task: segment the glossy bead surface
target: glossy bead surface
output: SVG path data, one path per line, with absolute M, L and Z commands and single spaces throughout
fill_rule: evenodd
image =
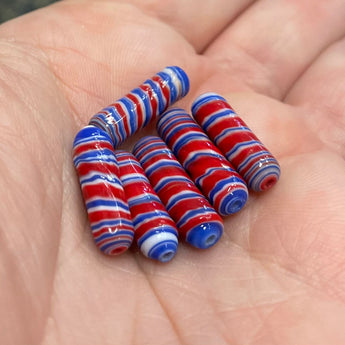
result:
M 222 220 L 191 180 L 181 165 L 176 159 L 171 151 L 161 139 L 153 136 L 142 138 L 135 146 L 133 152 L 140 162 L 154 189 L 162 201 L 170 215 L 174 220 L 177 225 L 181 238 L 185 240 L 192 245 L 198 248 L 204 249 L 213 246 L 219 239 L 223 232 L 223 225 Z
M 152 78 L 147 80 L 141 85 L 133 90 L 128 94 L 104 109 L 92 117 L 90 124 L 94 125 L 104 130 L 112 139 L 115 148 L 129 137 L 147 125 L 172 104 L 187 94 L 189 90 L 189 81 L 185 72 L 180 68 L 176 66 L 171 66 L 158 73 Z
M 192 112 L 195 119 L 202 127 L 206 131 L 208 135 L 242 176 L 252 190 L 258 192 L 266 190 L 273 186 L 278 180 L 280 176 L 280 168 L 278 162 L 247 126 L 243 120 L 238 116 L 224 98 L 214 93 L 207 93 L 198 97 L 194 102 L 192 106 Z
M 168 111 L 161 115 L 157 123 L 157 130 L 159 134 L 172 150 L 185 169 L 189 173 L 196 185 L 200 188 L 216 210 L 220 215 L 224 216 L 235 213 L 242 209 L 246 202 L 248 197 L 248 193 L 246 185 L 244 181 L 210 140 L 200 127 L 188 113 L 182 109 L 176 108 Z
M 99 249 L 106 254 L 113 255 L 119 254 L 128 249 L 132 242 L 134 235 L 134 231 L 130 213 L 121 182 L 118 177 L 118 164 L 114 152 L 111 138 L 103 131 L 93 126 L 86 126 L 76 136 L 73 146 L 73 159 L 78 175 L 83 196 L 91 225 L 92 234 L 95 242 Z
M 114 152 L 119 165 L 120 178 L 123 185 L 133 222 L 135 231 L 135 239 L 141 251 L 146 257 L 164 262 L 170 261 L 176 253 L 178 241 L 178 233 L 174 222 L 169 215 L 155 192 L 149 182 L 139 162 L 131 153 L 122 150 L 118 150 Z

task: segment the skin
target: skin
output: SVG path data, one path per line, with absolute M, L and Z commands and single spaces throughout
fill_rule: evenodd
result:
M 345 1 L 271 0 L 106 1 L 79 0 L 62 2 L 6 23 L 0 27 L 0 188 L 1 192 L 0 215 L 0 294 L 1 344 L 75 344 L 129 344 L 306 345 L 345 344 L 345 300 L 345 161 L 345 40 Z M 71 157 L 72 142 L 77 131 L 86 124 L 91 115 L 120 97 L 167 65 L 179 65 L 187 71 L 191 81 L 191 92 L 179 105 L 189 109 L 194 98 L 202 92 L 213 91 L 222 94 L 279 160 L 282 170 L 281 180 L 273 189 L 260 195 L 251 194 L 248 204 L 239 214 L 225 219 L 225 234 L 213 249 L 202 252 L 181 244 L 174 260 L 166 265 L 147 260 L 135 249 L 115 258 L 104 257 L 94 245 Z M 125 143 L 124 148 L 130 149 L 137 137 Z M 152 126 L 139 135 L 154 133 Z

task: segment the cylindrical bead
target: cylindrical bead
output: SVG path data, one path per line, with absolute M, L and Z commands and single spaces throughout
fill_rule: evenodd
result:
M 178 241 L 178 233 L 174 222 L 169 215 L 155 192 L 149 182 L 139 162 L 131 153 L 122 150 L 118 150 L 114 152 L 119 165 L 120 178 L 123 185 L 132 218 L 135 231 L 135 239 L 141 251 L 146 257 L 164 262 L 170 261 L 176 253 Z
M 197 123 L 193 120 L 191 116 L 182 109 L 176 108 L 164 113 L 159 119 L 157 125 L 157 129 L 159 134 L 172 150 L 180 162 L 190 175 L 197 186 L 202 190 L 218 213 L 224 216 L 238 212 L 246 203 L 248 196 L 248 191 L 244 181 L 210 140 Z
M 266 190 L 273 186 L 278 180 L 280 176 L 280 167 L 277 161 L 273 156 L 252 132 L 245 123 L 234 111 L 224 98 L 214 93 L 207 93 L 198 97 L 194 102 L 192 106 L 192 112 L 195 119 L 202 127 L 206 131 L 208 135 L 242 176 L 252 190 L 258 192 Z
M 114 152 L 111 138 L 99 128 L 92 126 L 85 126 L 76 136 L 73 146 L 73 158 L 79 179 L 83 196 L 91 225 L 92 234 L 95 242 L 99 249 L 106 254 L 113 255 L 119 254 L 128 249 L 132 242 L 134 235 L 134 231 L 130 213 L 121 182 L 118 176 L 118 164 Z
M 145 126 L 168 108 L 172 104 L 187 94 L 189 90 L 189 81 L 185 72 L 180 68 L 176 66 L 170 66 L 161 71 L 125 96 L 93 116 L 90 123 L 104 130 L 113 140 L 114 147 L 116 147 L 133 134 Z
M 193 246 L 203 249 L 210 247 L 218 241 L 223 232 L 223 225 L 222 220 L 209 203 L 196 187 L 180 164 L 176 159 L 171 151 L 159 137 L 149 136 L 140 140 L 135 146 L 133 151 L 143 167 L 154 189 L 162 201 L 170 215 L 176 223 L 181 237 Z

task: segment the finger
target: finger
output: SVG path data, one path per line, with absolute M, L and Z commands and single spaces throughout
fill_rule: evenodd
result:
M 47 58 L 46 62 L 52 70 L 58 82 L 65 93 L 79 124 L 88 120 L 91 115 L 127 92 L 168 64 L 178 64 L 185 68 L 189 56 L 194 53 L 194 49 L 181 36 L 168 26 L 149 16 L 133 6 L 109 1 L 100 2 L 70 1 L 62 2 L 7 23 L 1 27 L 0 37 L 19 45 L 23 42 L 43 51 Z
M 153 0 L 144 2 L 140 0 L 130 0 L 129 2 L 144 10 L 145 12 L 158 18 L 173 27 L 187 39 L 195 48 L 199 53 L 235 18 L 249 7 L 256 0 L 236 0 L 232 1 L 222 0 L 212 0 L 200 1 L 196 0 L 180 1 L 165 1 Z
M 325 51 L 303 75 L 292 89 L 291 89 L 286 98 L 286 102 L 291 104 L 305 107 L 312 110 L 313 116 L 308 117 L 310 127 L 324 140 L 334 148 L 341 152 L 345 157 L 345 151 L 344 147 L 345 139 L 345 101 L 344 97 L 345 91 L 345 62 L 344 58 L 345 50 L 345 39 L 335 44 Z
M 308 0 L 296 1 L 277 1 L 263 0 L 256 3 L 233 23 L 206 52 L 206 54 L 221 62 L 232 70 L 235 77 L 241 76 L 245 83 L 250 85 L 252 89 L 281 99 L 292 85 L 296 79 L 321 51 L 332 42 L 342 37 L 345 31 L 345 1 L 339 0 L 326 2 L 317 2 Z

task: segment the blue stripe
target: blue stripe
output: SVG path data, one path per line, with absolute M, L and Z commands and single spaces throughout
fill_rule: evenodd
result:
M 130 131 L 129 135 L 131 135 L 135 133 L 138 129 L 138 125 L 137 116 L 136 106 L 133 102 L 133 101 L 126 97 L 124 97 L 119 100 L 122 102 L 126 109 L 129 117 Z
M 192 106 L 192 112 L 193 114 L 196 113 L 201 106 L 212 101 L 222 100 L 222 101 L 226 102 L 225 98 L 217 94 L 213 93 L 210 95 L 201 96 L 198 100 L 198 101 L 193 103 Z
M 225 109 L 221 111 L 216 113 L 217 114 L 213 114 L 205 121 L 204 121 L 202 126 L 206 131 L 210 125 L 212 125 L 215 120 L 223 117 L 225 118 L 231 114 L 235 114 L 232 110 L 228 109 Z
M 181 168 L 181 165 L 176 161 L 170 161 L 168 162 L 156 162 L 148 167 L 145 171 L 146 175 L 151 176 L 152 173 L 162 168 L 163 167 L 176 167 Z M 143 162 L 144 164 L 144 161 Z
M 158 105 L 157 103 L 158 108 L 158 112 L 161 113 L 163 112 L 166 106 L 167 102 L 168 101 L 165 101 L 160 87 L 157 83 L 150 79 L 147 79 L 144 84 L 148 84 L 152 89 L 152 90 L 156 95 L 158 99 Z M 157 114 L 151 114 L 154 116 Z M 151 117 L 152 119 L 152 116 Z
M 152 212 L 146 212 L 142 214 L 138 214 L 133 221 L 134 226 L 136 226 L 140 223 L 144 222 L 145 220 L 148 221 L 155 220 L 153 219 L 164 217 L 162 218 L 166 218 L 168 214 L 165 212 L 158 210 L 156 210 Z M 157 219 L 157 224 L 159 224 L 159 219 Z
M 167 68 L 171 70 L 177 75 L 179 82 L 180 80 L 181 88 L 181 92 L 180 97 L 184 97 L 189 91 L 190 84 L 189 83 L 189 79 L 187 75 L 184 70 L 177 66 L 170 66 Z M 175 99 L 174 101 L 176 101 Z
M 209 142 L 209 141 L 208 137 L 196 132 L 191 132 L 187 134 L 182 138 L 177 139 L 173 145 L 173 153 L 174 151 L 175 155 L 178 155 L 178 152 L 187 144 L 194 141 L 194 143 L 198 141 L 207 142 L 205 143 Z M 219 156 L 218 152 L 216 156 Z M 195 149 L 194 152 L 198 150 L 196 149 Z M 189 152 L 192 153 L 193 151 Z
M 209 214 L 209 213 L 214 214 L 216 214 L 215 213 L 214 209 L 211 208 L 204 205 L 202 208 L 198 208 L 193 210 L 186 210 L 186 213 L 181 217 L 177 223 L 178 228 L 179 227 L 186 223 L 191 219 L 196 218 L 200 216 L 206 216 L 207 219 Z
M 164 240 L 163 242 L 159 242 L 154 246 L 151 248 L 150 249 L 148 253 L 148 257 L 151 257 L 152 253 L 156 250 L 156 248 L 162 245 L 162 243 L 167 244 L 165 245 L 169 244 L 173 244 L 175 247 L 177 243 L 176 242 L 178 241 L 168 240 Z
M 225 139 L 226 141 L 226 137 L 232 133 L 230 132 L 243 132 L 241 131 L 252 133 L 250 129 L 247 127 L 234 127 L 230 128 L 226 128 L 221 131 L 214 139 L 214 142 L 217 144 L 219 140 L 220 140 L 222 136 L 224 141 Z
M 244 168 L 246 164 L 250 162 L 252 160 L 258 157 L 266 155 L 271 156 L 269 152 L 267 151 L 260 151 L 258 152 L 250 155 L 239 165 L 237 169 L 240 171 Z M 259 161 L 258 163 L 260 163 Z M 265 160 L 266 162 L 266 159 Z
M 161 180 L 156 184 L 155 188 L 156 194 L 159 191 L 168 184 L 177 182 L 183 184 L 181 183 L 186 183 L 190 184 L 193 182 L 188 178 L 183 176 L 179 177 L 173 176 L 175 177 L 169 178 L 171 179 L 167 178 Z
M 189 123 L 192 119 L 192 121 L 190 125 L 195 125 L 199 128 L 189 115 L 182 109 L 178 108 L 174 108 L 172 109 L 167 111 L 163 114 L 160 117 L 157 123 L 157 130 L 160 136 L 163 137 L 170 138 L 168 137 L 170 136 L 166 137 L 166 132 L 170 130 L 173 127 L 177 126 L 181 121 L 187 121 L 189 126 Z M 185 124 L 181 124 L 181 125 L 185 127 L 187 125 Z
M 99 198 L 99 199 L 86 203 L 87 210 L 88 209 L 94 207 L 104 206 L 117 207 L 121 210 L 125 211 L 124 212 L 128 210 L 128 206 L 127 203 L 124 203 L 120 201 L 120 199 L 107 200 Z
M 191 199 L 199 198 L 201 196 L 196 193 L 196 192 L 191 191 L 187 193 L 173 195 L 171 198 L 170 197 L 168 203 L 165 207 L 169 210 L 176 205 L 179 201 L 183 201 Z
M 136 88 L 130 92 L 133 94 L 139 96 L 139 97 L 142 101 L 144 105 L 145 110 L 145 114 L 143 113 L 144 118 L 143 121 L 143 127 L 146 126 L 151 119 L 152 115 L 149 114 L 152 114 L 151 104 L 150 103 L 148 94 L 143 90 L 139 88 Z
M 247 141 L 239 143 L 237 143 L 229 152 L 228 150 L 227 156 L 229 157 L 236 152 L 239 148 L 244 147 L 249 147 L 249 146 L 257 144 L 257 141 L 255 140 L 250 140 L 252 141 Z
M 156 74 L 161 77 L 163 80 L 163 82 L 167 83 L 169 87 L 170 93 L 170 99 L 168 100 L 169 104 L 171 104 L 175 102 L 177 100 L 178 96 L 178 91 L 169 74 L 166 73 L 162 71 Z
M 79 131 L 74 140 L 73 146 L 75 146 L 79 144 L 80 143 L 87 142 L 91 142 L 100 140 L 101 141 L 108 141 L 109 143 L 113 143 L 109 135 L 104 131 L 98 127 L 94 126 L 88 126 L 83 128 L 83 129 Z
M 238 184 L 244 186 L 243 182 L 238 178 L 234 176 L 221 180 L 219 180 L 215 185 L 210 192 L 209 197 L 210 200 L 214 200 L 215 196 L 218 192 L 222 191 L 227 184 Z

